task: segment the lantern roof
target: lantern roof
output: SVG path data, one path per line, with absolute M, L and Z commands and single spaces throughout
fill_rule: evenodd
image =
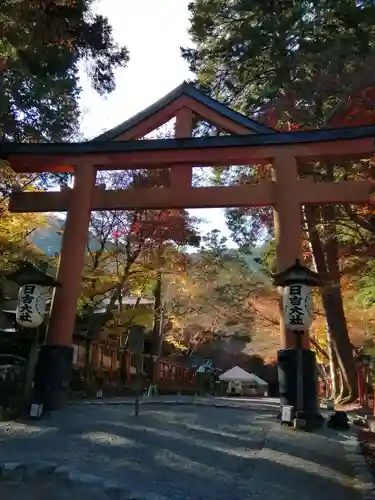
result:
M 59 282 L 54 278 L 38 267 L 30 262 L 26 261 L 17 261 L 18 269 L 6 275 L 7 279 L 16 283 L 21 286 L 28 284 L 32 284 L 39 285 L 47 287 L 55 287 L 60 286 Z
M 293 284 L 302 284 L 312 286 L 321 286 L 322 283 L 320 275 L 300 263 L 300 259 L 296 259 L 295 263 L 293 265 L 282 271 L 271 275 L 275 286 L 287 286 Z

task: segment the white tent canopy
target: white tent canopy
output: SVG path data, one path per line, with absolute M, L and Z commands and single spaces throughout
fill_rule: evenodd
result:
M 248 382 L 249 383 L 255 383 L 260 386 L 268 387 L 268 383 L 263 380 L 255 374 L 247 372 L 238 366 L 236 366 L 219 376 L 219 380 L 226 382 L 235 381 L 239 381 L 244 383 Z

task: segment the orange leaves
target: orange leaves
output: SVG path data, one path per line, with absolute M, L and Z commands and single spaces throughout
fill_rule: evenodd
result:
M 369 204 L 364 206 L 360 206 L 356 207 L 356 212 L 357 214 L 367 218 L 375 215 L 375 201 L 373 201 Z
M 375 87 L 368 87 L 358 91 L 356 94 L 352 95 L 346 100 L 341 107 L 340 113 L 335 114 L 329 124 L 330 126 L 337 127 L 373 125 L 375 122 Z
M 309 262 L 312 259 L 313 255 L 311 248 L 311 246 L 309 240 L 304 239 L 303 241 L 302 239 L 302 253 L 305 260 Z

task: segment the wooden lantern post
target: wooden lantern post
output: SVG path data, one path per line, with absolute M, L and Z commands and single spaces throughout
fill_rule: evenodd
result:
M 318 384 L 315 353 L 307 348 L 303 338 L 308 336 L 308 332 L 313 320 L 312 297 L 312 287 L 320 287 L 322 283 L 319 274 L 300 264 L 297 258 L 294 265 L 272 276 L 275 286 L 284 288 L 282 300 L 284 321 L 285 327 L 289 335 L 294 334 L 296 338 L 295 347 L 279 350 L 278 361 L 280 398 L 281 407 L 290 406 L 294 408 L 294 426 L 299 427 L 321 423 L 322 419 L 319 409 L 318 398 Z
M 30 417 L 41 417 L 46 407 L 45 402 L 48 398 L 46 391 L 46 387 L 44 383 L 45 375 L 41 369 L 41 352 L 39 345 L 41 341 L 40 336 L 40 328 L 44 322 L 46 311 L 46 301 L 48 290 L 55 289 L 61 286 L 59 282 L 43 270 L 28 261 L 17 262 L 18 269 L 6 275 L 7 279 L 18 284 L 20 288 L 16 314 L 16 321 L 25 331 L 32 332 L 32 341 L 29 355 L 25 386 L 25 399 L 27 405 L 31 405 L 30 412 Z

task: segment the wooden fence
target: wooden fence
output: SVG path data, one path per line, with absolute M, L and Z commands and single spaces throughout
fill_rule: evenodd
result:
M 74 367 L 84 374 L 87 380 L 101 380 L 105 382 L 110 382 L 119 386 L 128 387 L 132 387 L 136 373 L 136 357 L 130 352 L 121 348 L 117 342 L 106 342 L 93 342 L 89 344 L 74 344 Z M 145 386 L 157 383 L 159 391 L 178 391 L 176 392 L 193 391 L 196 387 L 196 376 L 193 371 L 180 364 L 168 361 L 168 359 L 161 359 L 148 355 L 142 355 L 142 373 Z

